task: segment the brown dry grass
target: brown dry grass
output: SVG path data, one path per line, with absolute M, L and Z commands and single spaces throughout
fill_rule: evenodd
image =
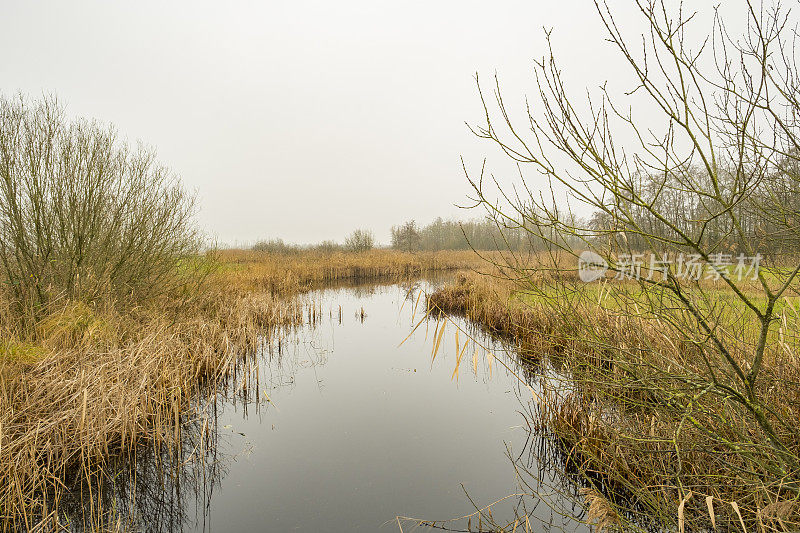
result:
M 186 298 L 166 298 L 121 314 L 112 307 L 69 302 L 49 313 L 26 338 L 4 326 L 0 348 L 0 527 L 4 530 L 31 529 L 50 513 L 74 480 L 102 478 L 110 457 L 130 455 L 145 441 L 169 444 L 180 437 L 180 425 L 204 391 L 229 378 L 237 361 L 257 350 L 258 342 L 278 327 L 303 322 L 304 308 L 294 297 L 303 291 L 330 282 L 345 280 L 388 280 L 477 264 L 472 253 L 405 254 L 388 251 L 327 255 L 311 253 L 288 256 L 229 250 L 214 259 L 217 268 L 210 274 L 201 291 Z M 8 312 L 7 299 L 0 298 L 0 318 Z
M 332 283 L 342 281 L 370 281 L 381 280 L 390 281 L 420 275 L 428 272 L 469 268 L 479 268 L 485 265 L 473 251 L 418 252 L 414 253 L 376 249 L 359 253 L 334 252 L 330 253 L 311 251 L 300 253 L 272 254 L 265 252 L 238 250 L 222 250 L 219 254 L 224 282 L 248 291 L 275 293 L 293 293 L 305 290 L 321 283 Z

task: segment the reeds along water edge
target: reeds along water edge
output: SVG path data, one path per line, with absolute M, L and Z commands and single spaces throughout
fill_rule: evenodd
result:
M 33 332 L 24 336 L 4 320 L 0 350 L 0 529 L 5 530 L 30 530 L 38 525 L 57 524 L 57 506 L 69 489 L 89 480 L 86 486 L 108 474 L 111 457 L 134 456 L 143 442 L 180 450 L 183 422 L 191 417 L 204 391 L 212 390 L 236 372 L 237 364 L 280 327 L 315 319 L 321 310 L 295 297 L 320 284 L 340 281 L 399 280 L 406 277 L 478 264 L 473 254 L 452 252 L 413 254 L 379 250 L 362 253 L 314 253 L 287 255 L 227 250 L 207 259 L 213 265 L 198 292 L 188 295 L 165 295 L 150 304 L 122 312 L 102 302 L 62 302 L 43 317 Z M 109 514 L 95 510 L 88 519 L 87 527 L 107 529 Z M 0 307 L 7 305 L 0 292 Z

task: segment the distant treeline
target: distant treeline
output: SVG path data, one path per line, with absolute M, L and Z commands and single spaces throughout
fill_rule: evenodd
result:
M 298 253 L 302 251 L 314 251 L 323 253 L 344 252 L 357 252 L 366 251 L 374 248 L 374 235 L 371 231 L 363 229 L 356 229 L 348 236 L 343 244 L 338 243 L 330 240 L 323 241 L 317 244 L 303 246 L 294 244 L 287 244 L 281 239 L 272 239 L 259 241 L 250 248 L 254 251 L 287 254 Z
M 334 241 L 323 241 L 317 244 L 309 245 L 301 245 L 284 242 L 281 238 L 261 240 L 252 245 L 250 249 L 254 251 L 271 253 L 290 254 L 299 253 L 303 251 L 316 251 L 326 253 L 331 253 L 340 251 L 344 251 L 344 246 Z
M 513 250 L 518 251 L 542 249 L 544 241 L 534 233 L 518 227 L 505 227 L 489 219 L 477 220 L 446 220 L 440 217 L 425 226 L 420 226 L 413 220 L 391 227 L 391 248 L 404 251 L 466 250 L 472 249 L 484 251 L 491 250 Z M 370 230 L 357 229 L 342 243 L 328 240 L 317 244 L 301 245 L 285 243 L 281 238 L 258 241 L 250 248 L 255 251 L 289 254 L 305 251 L 315 251 L 324 253 L 365 251 L 375 247 L 374 235 Z
M 407 251 L 422 250 L 428 251 L 445 250 L 514 250 L 518 251 L 543 248 L 541 239 L 534 239 L 531 233 L 520 227 L 505 227 L 492 220 L 445 220 L 440 217 L 427 225 L 420 227 L 412 220 L 391 228 L 391 244 L 393 248 Z

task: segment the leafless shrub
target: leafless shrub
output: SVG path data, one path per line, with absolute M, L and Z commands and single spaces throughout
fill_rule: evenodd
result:
M 391 229 L 391 243 L 393 248 L 404 251 L 416 251 L 420 249 L 421 245 L 421 237 L 418 226 L 413 219 L 399 226 L 393 226 Z
M 331 254 L 342 251 L 343 249 L 342 245 L 334 241 L 330 240 L 326 240 L 319 243 L 311 247 L 311 250 L 321 253 L 326 254 Z
M 371 231 L 362 229 L 355 229 L 345 241 L 345 247 L 348 251 L 355 252 L 361 252 L 371 250 L 374 246 L 374 235 Z
M 278 238 L 279 239 L 260 240 L 251 247 L 251 251 L 279 254 L 295 254 L 301 252 L 301 247 L 294 245 L 285 243 L 282 239 Z
M 63 107 L 52 96 L 33 101 L 20 95 L 0 98 L 0 276 L 14 302 L 18 316 L 28 319 L 40 316 L 50 304 L 60 299 L 93 301 L 107 299 L 119 304 L 142 301 L 175 289 L 186 283 L 186 273 L 192 269 L 192 256 L 199 250 L 200 240 L 193 223 L 194 198 L 183 190 L 174 175 L 156 160 L 154 152 L 141 146 L 133 148 L 120 140 L 114 129 L 93 121 L 67 119 Z

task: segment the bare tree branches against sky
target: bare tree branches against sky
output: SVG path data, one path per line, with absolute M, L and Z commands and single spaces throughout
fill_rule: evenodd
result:
M 355 227 L 374 228 L 378 242 L 388 242 L 390 226 L 413 217 L 424 223 L 436 217 L 461 214 L 453 204 L 462 202 L 469 190 L 458 159 L 463 154 L 469 167 L 479 168 L 485 155 L 496 172 L 516 174 L 492 148 L 472 137 L 463 123 L 480 121 L 481 111 L 473 77 L 476 72 L 488 80 L 497 71 L 508 94 L 525 94 L 533 88 L 532 61 L 545 55 L 542 27 L 554 28 L 553 39 L 567 77 L 578 91 L 620 77 L 623 67 L 614 62 L 593 2 L 498 1 L 384 2 L 351 0 L 336 2 L 4 2 L 2 9 L 0 92 L 55 93 L 70 113 L 114 123 L 123 134 L 157 147 L 160 159 L 180 174 L 188 188 L 198 191 L 203 229 L 225 242 L 243 242 L 276 235 L 297 243 L 343 238 Z M 635 29 L 640 23 L 630 2 L 618 2 L 621 27 Z

